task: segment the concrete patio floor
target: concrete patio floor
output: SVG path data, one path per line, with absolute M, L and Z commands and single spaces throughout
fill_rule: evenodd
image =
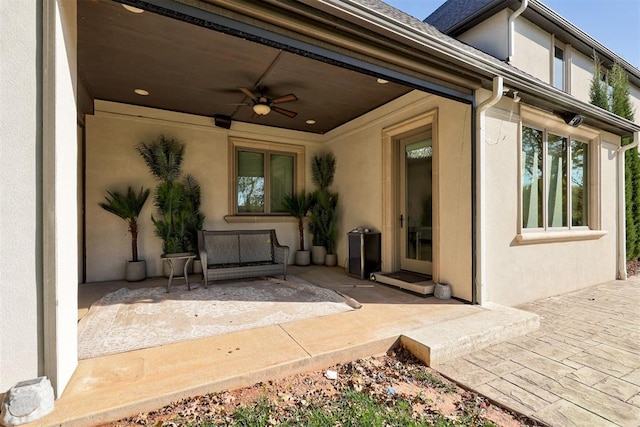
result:
M 533 313 L 495 305 L 475 306 L 455 301 L 418 296 L 392 287 L 350 277 L 340 267 L 292 267 L 289 273 L 315 284 L 338 290 L 364 305 L 358 310 L 168 345 L 79 361 L 78 367 L 62 396 L 58 399 L 53 413 L 31 424 L 47 426 L 57 425 L 74 426 L 94 425 L 118 419 L 140 412 L 152 410 L 186 397 L 245 386 L 297 373 L 327 368 L 335 364 L 383 353 L 402 342 L 427 364 L 442 363 L 481 348 L 523 335 L 539 328 L 539 317 Z M 123 287 L 166 286 L 166 278 L 152 278 L 140 283 L 106 282 L 79 285 L 79 316 L 105 294 Z M 193 283 L 201 282 L 194 275 Z
M 623 426 L 640 427 L 640 276 L 635 276 L 626 281 L 612 281 L 567 294 L 544 299 L 517 307 L 540 315 L 541 323 L 539 330 L 466 355 L 435 367 L 440 372 L 451 379 L 507 407 L 552 426 Z

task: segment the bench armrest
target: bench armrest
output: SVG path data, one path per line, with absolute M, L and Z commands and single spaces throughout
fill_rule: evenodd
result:
M 204 230 L 199 230 L 198 233 L 198 251 L 201 262 L 205 284 L 205 289 L 207 286 L 207 274 L 206 269 L 207 271 L 208 265 L 207 254 L 204 242 Z
M 278 264 L 282 264 L 281 263 L 286 265 L 288 262 L 290 248 L 288 246 L 280 245 L 276 244 L 275 246 L 274 244 L 274 262 Z

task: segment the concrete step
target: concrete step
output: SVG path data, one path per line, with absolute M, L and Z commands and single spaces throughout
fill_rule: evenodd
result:
M 417 357 L 429 366 L 433 367 L 472 352 L 528 333 L 538 329 L 540 325 L 540 320 L 537 314 L 509 307 L 491 303 L 487 303 L 482 306 L 483 310 L 477 313 L 406 332 L 400 337 L 400 342 Z

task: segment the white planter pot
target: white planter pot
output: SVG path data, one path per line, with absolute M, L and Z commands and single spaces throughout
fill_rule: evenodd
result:
M 311 255 L 312 263 L 318 265 L 324 265 L 325 263 L 326 249 L 324 246 L 314 246 L 316 245 L 312 246 Z
M 138 261 L 127 261 L 125 269 L 125 280 L 131 282 L 140 281 L 146 279 L 147 275 L 146 260 L 140 260 Z
M 310 251 L 304 250 L 306 251 L 296 251 L 295 256 L 295 264 L 299 266 L 307 266 L 310 264 L 311 260 L 311 255 Z
M 337 255 L 335 254 L 326 254 L 325 259 L 325 264 L 330 267 L 336 266 L 337 264 Z

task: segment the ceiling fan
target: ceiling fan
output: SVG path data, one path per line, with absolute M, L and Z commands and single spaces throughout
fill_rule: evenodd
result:
M 237 88 L 244 94 L 251 99 L 251 103 L 242 103 L 236 105 L 245 105 L 252 106 L 254 113 L 259 116 L 264 116 L 268 114 L 272 111 L 282 114 L 293 119 L 298 113 L 277 106 L 276 104 L 279 104 L 287 102 L 296 101 L 298 98 L 292 93 L 274 98 L 270 98 L 265 95 L 266 91 L 266 87 L 261 86 L 257 88 L 259 95 L 255 95 L 250 90 L 244 87 Z

